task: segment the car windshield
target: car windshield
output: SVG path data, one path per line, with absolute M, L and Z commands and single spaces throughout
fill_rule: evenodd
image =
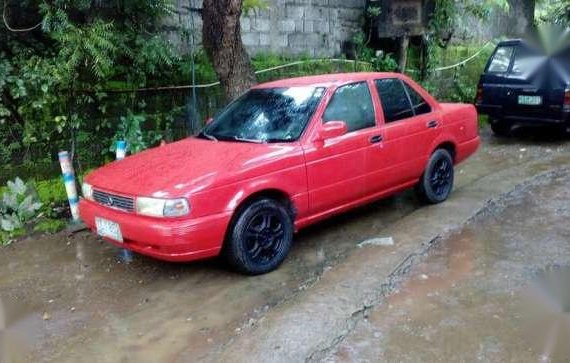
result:
M 314 112 L 324 92 L 324 88 L 310 87 L 288 87 L 286 88 L 272 88 L 252 89 L 222 110 L 208 126 L 200 133 L 199 137 L 216 140 L 250 142 L 288 142 L 297 140 L 305 128 L 308 121 Z

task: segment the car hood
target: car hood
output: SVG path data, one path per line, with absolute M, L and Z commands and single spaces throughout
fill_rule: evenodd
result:
M 120 194 L 150 196 L 162 198 L 185 196 L 220 185 L 235 182 L 241 179 L 253 177 L 299 163 L 302 158 L 302 150 L 297 143 L 277 144 L 264 144 L 202 140 L 197 138 L 189 138 L 181 141 L 150 149 L 128 157 L 122 160 L 115 161 L 92 172 L 84 180 L 93 187 Z

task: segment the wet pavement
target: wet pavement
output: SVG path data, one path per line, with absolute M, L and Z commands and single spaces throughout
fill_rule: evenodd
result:
M 120 260 L 120 251 L 86 232 L 68 236 L 64 233 L 25 240 L 0 250 L 0 293 L 12 331 L 20 334 L 20 342 L 28 347 L 25 361 L 81 361 L 90 356 L 105 362 L 130 361 L 171 361 L 218 360 L 248 361 L 252 356 L 259 360 L 360 359 L 345 352 L 343 344 L 350 344 L 353 331 L 369 308 L 382 305 L 383 298 L 396 286 L 389 274 L 411 255 L 427 246 L 436 230 L 446 231 L 455 228 L 480 210 L 492 198 L 539 174 L 570 165 L 570 148 L 564 140 L 528 137 L 501 140 L 485 135 L 483 149 L 458 169 L 455 192 L 447 203 L 432 207 L 421 207 L 411 192 L 406 192 L 330 220 L 303 231 L 297 236 L 290 256 L 279 270 L 263 276 L 245 277 L 227 270 L 221 262 L 214 260 L 190 264 L 168 264 L 137 256 L 128 265 Z M 395 246 L 357 246 L 365 239 L 394 236 Z M 320 300 L 328 302 L 323 310 L 307 310 L 303 306 Z M 421 260 L 419 255 L 409 262 L 415 264 Z M 355 283 L 350 279 L 366 275 Z M 446 281 L 453 277 L 440 277 Z
M 570 233 L 570 171 L 555 177 L 543 178 L 523 191 L 515 193 L 433 248 L 426 260 L 413 268 L 409 278 L 400 289 L 379 306 L 370 310 L 358 325 L 339 345 L 326 361 L 398 361 L 402 362 L 455 361 L 566 362 L 570 360 Z

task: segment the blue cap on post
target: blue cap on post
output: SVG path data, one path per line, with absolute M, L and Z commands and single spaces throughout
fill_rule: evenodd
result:
M 117 140 L 116 145 L 116 159 L 119 160 L 125 158 L 126 154 L 126 150 L 127 144 L 125 140 Z

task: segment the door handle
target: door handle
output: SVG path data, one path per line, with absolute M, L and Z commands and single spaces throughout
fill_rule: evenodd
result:
M 383 136 L 381 135 L 375 135 L 370 138 L 370 143 L 374 144 L 377 143 L 382 142 L 383 140 Z
M 431 121 L 427 123 L 427 128 L 436 128 L 439 124 L 439 122 L 435 120 Z

